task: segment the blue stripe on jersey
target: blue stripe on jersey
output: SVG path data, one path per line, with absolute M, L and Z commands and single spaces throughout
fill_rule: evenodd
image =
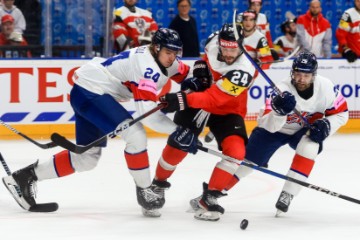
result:
M 117 55 L 109 58 L 103 62 L 101 64 L 105 67 L 110 65 L 115 61 L 121 59 L 125 59 L 129 57 L 130 51 L 124 51 Z

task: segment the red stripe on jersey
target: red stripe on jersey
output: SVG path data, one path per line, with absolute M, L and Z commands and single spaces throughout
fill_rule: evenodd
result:
M 309 176 L 315 163 L 314 160 L 306 158 L 297 154 L 296 154 L 293 159 L 292 166 L 291 164 L 291 169 L 304 175 L 307 177 Z
M 186 64 L 179 60 L 175 60 L 178 61 L 178 66 L 177 73 L 171 76 L 170 79 L 178 83 L 180 83 L 185 80 L 190 70 L 190 67 Z
M 144 169 L 149 167 L 149 160 L 147 150 L 145 150 L 142 152 L 133 154 L 125 152 L 125 157 L 127 164 L 128 168 L 132 170 L 139 170 Z
M 139 89 L 138 84 L 137 84 L 134 82 L 128 82 L 130 81 L 123 83 L 126 87 L 128 87 L 131 92 L 133 93 L 134 99 L 136 101 L 143 100 L 147 101 L 146 100 L 154 101 L 154 103 L 157 99 L 157 97 L 155 93 L 147 90 L 145 89 L 143 90 Z
M 57 154 L 55 154 L 53 160 L 56 173 L 57 173 L 58 177 L 61 177 L 69 175 L 75 172 L 74 168 L 72 166 L 71 161 L 70 152 L 66 150 L 63 151 Z
M 344 97 L 340 94 L 338 94 L 334 104 L 335 106 L 335 107 L 331 109 L 327 109 L 325 112 L 325 116 L 328 116 L 348 111 L 347 103 Z
M 172 84 L 171 81 L 167 81 L 166 83 L 161 90 L 161 91 L 157 96 L 157 101 L 158 101 L 160 97 L 165 95 L 166 94 L 170 92 Z

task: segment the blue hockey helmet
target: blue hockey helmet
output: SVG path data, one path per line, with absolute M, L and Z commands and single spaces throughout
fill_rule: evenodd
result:
M 152 39 L 152 44 L 161 46 L 160 47 L 160 49 L 163 47 L 167 48 L 171 50 L 181 52 L 182 50 L 183 44 L 178 33 L 174 30 L 166 28 L 159 28 L 155 33 Z
M 294 60 L 292 66 L 292 71 L 302 72 L 307 73 L 311 73 L 314 75 L 316 75 L 317 70 L 318 66 L 317 58 L 316 58 L 315 54 L 312 53 L 308 51 L 303 51 L 298 54 L 298 55 Z

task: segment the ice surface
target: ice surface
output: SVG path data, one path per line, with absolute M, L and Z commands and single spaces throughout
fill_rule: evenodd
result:
M 194 219 L 193 214 L 187 212 L 189 199 L 199 196 L 202 190 L 202 182 L 207 181 L 218 158 L 203 152 L 189 156 L 181 163 L 170 181 L 173 186 L 166 193 L 166 203 L 162 211 L 162 217 L 156 219 L 144 218 L 136 201 L 135 186 L 129 173 L 123 156 L 124 142 L 120 140 L 110 140 L 97 167 L 92 171 L 76 174 L 60 179 L 38 182 L 38 202 L 57 201 L 61 207 L 54 213 L 31 213 L 23 211 L 8 193 L 4 186 L 0 185 L 0 217 L 1 239 L 75 239 L 80 240 L 105 239 L 182 239 L 239 239 L 243 240 L 288 239 L 360 239 L 360 205 L 306 188 L 292 202 L 289 212 L 278 218 L 274 217 L 276 210 L 274 206 L 283 185 L 283 180 L 257 171 L 243 180 L 229 192 L 229 196 L 219 199 L 219 203 L 225 208 L 225 213 L 218 222 L 205 222 Z M 360 200 L 359 174 L 360 164 L 360 135 L 355 134 L 334 135 L 325 142 L 325 150 L 318 158 L 308 182 Z M 61 149 L 43 150 L 26 141 L 17 141 L 1 140 L 0 150 L 12 171 L 28 165 L 39 159 L 44 162 Z M 288 147 L 283 147 L 273 156 L 268 169 L 285 174 L 291 162 L 293 151 Z M 151 138 L 148 144 L 152 174 L 154 173 L 157 161 L 166 142 L 165 138 Z M 245 218 L 250 221 L 247 230 L 240 230 L 240 222 Z M 216 150 L 215 143 L 204 145 Z M 5 176 L 5 171 L 0 170 L 1 175 Z

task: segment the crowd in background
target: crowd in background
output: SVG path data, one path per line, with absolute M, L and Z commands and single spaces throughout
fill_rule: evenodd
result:
M 273 40 L 270 26 L 273 23 L 268 21 L 267 15 L 262 11 L 263 5 L 267 1 L 257 0 L 248 0 L 248 9 L 252 9 L 256 12 L 257 24 L 258 28 L 264 35 L 275 59 L 289 55 L 298 46 L 311 51 L 315 53 L 317 57 L 324 58 L 344 57 L 350 62 L 355 61 L 360 55 L 359 43 L 360 35 L 359 25 L 360 21 L 360 0 L 353 0 L 353 7 L 346 10 L 338 21 L 338 26 L 331 25 L 322 12 L 322 4 L 329 4 L 328 1 L 308 1 L 308 10 L 299 15 L 298 9 L 296 14 L 286 14 L 280 27 L 282 35 Z M 133 0 L 120 0 L 115 2 L 112 32 L 113 30 L 114 54 L 125 49 L 148 43 L 152 33 L 160 27 L 168 27 L 179 32 L 184 44 L 183 57 L 199 57 L 204 50 L 199 36 L 200 28 L 196 18 L 192 16 L 199 9 L 193 9 L 191 0 L 182 0 L 176 1 L 176 10 L 169 24 L 164 25 L 164 22 L 157 22 L 157 16 L 153 16 L 151 9 L 144 9 L 136 6 L 141 1 Z M 42 0 L 0 0 L 0 19 L 6 15 L 12 15 L 13 21 L 4 21 L 11 26 L 13 34 L 11 38 L 9 29 L 6 36 L 2 36 L 1 46 L 8 45 L 42 45 L 41 34 L 41 13 Z M 8 50 L 7 54 L 2 50 L 0 57 L 31 57 L 30 51 L 12 52 Z M 239 8 L 243 9 L 246 1 L 239 2 Z M 107 1 L 98 0 L 103 4 Z M 84 16 L 79 13 L 79 19 Z M 118 7 L 121 2 L 123 6 Z M 54 42 L 58 41 L 54 37 Z M 69 42 L 74 44 L 74 40 Z M 56 12 L 57 7 L 54 6 Z

